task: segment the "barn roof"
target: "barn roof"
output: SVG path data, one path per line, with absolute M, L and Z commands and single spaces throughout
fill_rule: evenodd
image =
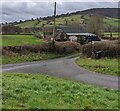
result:
M 58 29 L 62 29 L 65 33 L 84 33 L 86 31 L 81 27 L 73 27 L 61 26 L 62 27 L 58 27 Z
M 97 36 L 94 34 L 86 32 L 84 28 L 82 27 L 71 27 L 65 26 L 61 26 L 56 29 L 59 29 L 65 31 L 63 32 L 70 36 L 75 36 L 79 35 L 84 36 Z

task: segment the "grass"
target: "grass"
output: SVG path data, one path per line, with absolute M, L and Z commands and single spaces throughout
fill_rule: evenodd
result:
M 15 46 L 29 44 L 40 44 L 47 43 L 42 39 L 35 38 L 33 35 L 2 35 L 2 46 Z
M 114 27 L 118 27 L 119 21 L 120 23 L 119 19 L 110 18 L 106 18 L 102 20 L 104 21 L 103 22 L 108 25 L 110 25 Z
M 34 20 L 28 21 L 20 23 L 14 26 L 20 26 L 18 27 L 25 28 L 34 27 L 34 26 L 36 22 L 36 20 L 33 21 Z
M 63 79 L 55 78 L 45 75 L 41 74 L 27 74 L 9 73 L 4 73 L 2 77 L 2 95 L 3 99 L 2 104 L 2 109 L 87 109 L 109 109 L 118 109 L 118 95 L 119 91 L 117 90 L 110 89 L 99 87 L 94 86 L 72 81 L 67 80 Z
M 120 35 L 120 33 L 118 32 L 112 32 L 113 35 Z M 102 34 L 109 35 L 110 35 L 110 32 L 106 32 Z
M 117 38 L 115 37 L 120 37 L 120 33 L 118 32 L 112 32 L 112 37 Z M 111 35 L 110 32 L 106 32 L 104 33 L 103 33 L 105 37 L 109 37 L 109 39 Z
M 83 21 L 87 23 L 89 19 L 89 16 L 88 15 L 84 15 L 83 18 L 81 18 L 82 16 L 78 14 L 74 14 L 76 15 L 68 15 L 70 16 L 56 18 L 56 26 L 57 26 L 61 25 L 59 24 L 66 25 L 65 18 L 68 22 L 68 24 L 78 24 L 76 25 L 80 24 L 78 25 L 83 25 Z M 119 19 L 109 18 L 111 17 L 107 17 L 103 19 L 103 24 L 106 26 L 112 25 L 110 26 L 114 27 L 118 27 Z M 31 21 L 27 21 L 22 23 L 17 24 L 16 26 L 19 26 L 23 28 L 28 27 L 34 27 L 36 20 L 33 21 L 32 19 Z M 47 26 L 50 24 L 47 24 L 47 20 L 41 20 L 40 23 L 35 27 L 42 27 L 42 26 L 44 23 L 46 27 Z M 52 25 L 49 26 L 53 26 L 53 22 L 52 18 L 50 22 L 51 24 L 52 22 Z
M 2 56 L 2 64 L 10 64 L 24 62 L 28 62 L 37 61 L 49 59 L 57 58 L 65 56 L 64 54 L 49 53 L 31 53 L 27 55 L 24 55 L 20 56 L 22 55 L 8 56 Z
M 78 65 L 86 69 L 96 72 L 103 74 L 107 74 L 117 76 L 119 75 L 118 70 L 118 60 L 116 59 L 112 59 L 104 58 L 97 60 L 89 58 L 81 57 L 77 59 L 76 62 Z
M 80 15 L 71 15 L 67 17 L 64 17 L 56 18 L 56 24 L 57 26 L 61 24 L 65 25 L 66 24 L 65 19 L 68 21 L 68 24 L 72 22 L 73 23 L 77 23 L 77 24 L 82 22 L 80 21 L 84 21 L 82 20 Z M 31 20 L 32 21 L 28 21 L 21 23 L 20 23 L 15 26 L 20 26 L 21 28 L 30 27 L 34 27 L 36 20 L 35 21 Z M 41 22 L 35 27 L 42 27 L 43 24 L 45 24 L 45 26 L 49 26 L 48 24 L 47 25 L 47 20 L 41 20 Z M 52 23 L 52 25 L 49 25 L 52 26 L 53 26 L 53 20 L 52 19 L 50 23 Z M 73 21 L 70 20 L 74 19 L 73 20 Z

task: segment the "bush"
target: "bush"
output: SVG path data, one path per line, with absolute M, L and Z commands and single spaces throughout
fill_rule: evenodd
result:
M 56 52 L 61 53 L 70 53 L 74 52 L 78 50 L 78 52 L 81 46 L 79 43 L 75 42 L 72 42 L 68 41 L 66 42 L 57 42 L 55 45 Z
M 118 40 L 120 37 L 101 37 L 102 39 L 113 40 Z
M 117 46 L 119 46 L 119 42 L 115 41 L 104 41 L 100 42 L 95 42 L 93 45 L 94 49 L 93 47 L 94 51 L 93 49 L 94 53 L 97 51 L 102 51 L 102 57 L 107 57 L 111 58 L 116 57 L 117 58 L 120 54 L 120 47 Z M 90 57 L 91 57 L 91 51 L 92 53 L 91 48 L 91 43 L 89 43 L 84 45 L 83 45 L 81 49 L 81 51 L 85 56 Z
M 44 37 L 40 34 L 38 33 L 37 32 L 36 34 L 35 32 L 34 37 L 41 39 Z
M 31 45 L 15 46 L 7 46 L 3 47 L 2 52 L 3 55 L 16 55 L 14 54 L 25 55 L 31 53 L 31 52 L 34 53 L 50 52 L 61 53 L 71 53 L 75 51 L 80 49 L 80 44 L 75 42 L 56 42 L 54 46 L 54 48 L 52 44 L 53 43 L 49 43 L 37 45 Z
M 15 55 L 15 53 L 11 51 L 3 49 L 2 50 L 2 55 L 6 55 L 11 56 Z
M 34 45 L 30 45 L 16 46 L 7 46 L 3 47 L 2 52 L 3 55 L 7 55 L 18 54 L 22 55 L 23 53 L 23 55 L 28 54 L 32 52 L 34 53 L 43 52 L 51 52 L 52 50 L 52 45 L 47 43 L 46 44 Z

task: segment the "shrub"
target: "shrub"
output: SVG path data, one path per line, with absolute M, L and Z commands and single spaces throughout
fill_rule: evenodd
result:
M 54 52 L 53 47 L 51 43 L 49 43 L 41 45 L 41 52 Z
M 2 49 L 2 55 L 6 55 L 11 56 L 15 55 L 15 53 L 9 50 Z
M 63 41 L 64 39 L 64 35 L 63 31 L 60 35 L 60 40 Z
M 7 55 L 11 54 L 9 55 L 14 54 L 19 54 L 21 55 L 24 54 L 22 55 L 27 54 L 33 52 L 33 53 L 44 52 L 51 52 L 52 50 L 52 45 L 50 44 L 45 43 L 47 44 L 34 45 L 30 45 L 16 46 L 9 46 L 3 47 L 2 52 L 3 55 Z
M 55 44 L 55 48 L 56 52 L 61 53 L 70 53 L 74 52 L 78 50 L 78 52 L 81 46 L 79 43 L 75 42 L 72 42 L 68 41 L 66 42 L 58 42 Z
M 82 45 L 84 45 L 86 41 L 82 38 L 78 38 L 77 41 L 79 43 Z
M 95 42 L 93 45 L 94 49 L 93 47 L 94 51 L 93 49 L 94 53 L 97 51 L 102 51 L 102 57 L 110 57 L 108 58 L 118 57 L 120 55 L 120 51 L 119 42 L 115 41 L 104 41 L 100 42 Z M 83 45 L 81 49 L 82 52 L 85 56 L 90 57 L 91 57 L 91 50 L 92 52 L 91 47 L 91 43 L 89 43 L 84 45 Z
M 113 40 L 118 40 L 120 37 L 110 37 L 103 36 L 100 38 L 104 39 Z
M 41 34 L 37 33 L 36 34 L 35 32 L 34 37 L 41 39 L 43 38 Z
M 79 50 L 80 46 L 80 44 L 75 42 L 56 42 L 54 46 L 54 48 L 52 44 L 53 43 L 49 43 L 37 45 L 31 45 L 15 46 L 7 46 L 3 47 L 2 52 L 3 55 L 16 55 L 14 54 L 25 55 L 31 53 L 31 52 L 34 53 L 50 52 L 61 53 L 71 53 L 77 50 Z

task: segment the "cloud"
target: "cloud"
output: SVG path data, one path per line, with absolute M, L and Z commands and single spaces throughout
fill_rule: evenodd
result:
M 44 2 L 40 2 L 33 0 L 29 0 L 25 1 L 26 0 L 17 1 L 17 2 L 14 0 L 4 0 L 4 2 L 2 2 L 2 22 L 11 22 L 16 21 L 29 19 L 34 18 L 48 16 L 53 15 L 53 9 L 54 3 L 52 2 L 45 2 L 46 1 L 48 1 L 48 0 L 43 0 L 45 1 Z M 64 2 L 64 0 L 63 0 L 59 2 L 57 2 L 57 14 L 59 14 L 71 12 L 82 10 L 88 9 L 91 8 L 101 8 L 110 7 L 115 8 L 113 7 L 118 7 L 118 3 L 116 2 Z M 95 0 L 93 1 L 97 1 L 99 0 Z M 49 0 L 49 1 L 52 1 L 50 0 Z
M 15 2 L 13 1 L 18 2 L 43 2 L 43 0 L 5 0 L 2 2 Z M 84 0 L 84 2 L 119 2 L 119 0 Z M 83 2 L 83 0 L 54 0 L 55 1 L 58 2 Z M 44 2 L 53 2 L 53 1 L 53 0 L 44 0 Z

